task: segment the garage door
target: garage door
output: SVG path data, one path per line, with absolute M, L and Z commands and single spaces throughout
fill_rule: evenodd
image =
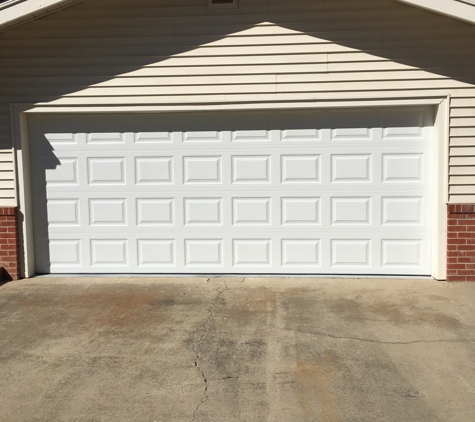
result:
M 30 117 L 30 146 L 32 153 L 32 180 L 36 269 L 38 273 L 249 273 L 430 275 L 431 215 L 432 111 L 424 108 L 380 109 L 326 111 L 233 112 L 177 114 L 71 115 L 38 115 Z

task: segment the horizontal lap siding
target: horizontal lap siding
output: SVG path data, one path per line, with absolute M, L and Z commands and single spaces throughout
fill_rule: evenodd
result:
M 206 0 L 88 0 L 0 34 L 0 171 L 0 204 L 10 205 L 14 198 L 13 158 L 11 152 L 9 104 L 22 102 L 62 106 L 154 105 L 173 108 L 220 104 L 292 101 L 329 101 L 351 99 L 420 97 L 435 95 L 451 95 L 450 161 L 450 195 L 453 202 L 475 202 L 475 52 L 473 45 L 475 26 L 453 20 L 387 0 L 301 0 L 294 2 L 279 0 L 239 0 L 239 8 L 208 10 Z
M 450 127 L 450 197 L 452 202 L 457 203 L 475 203 L 475 101 L 475 95 L 472 97 L 461 98 L 455 97 L 452 101 Z

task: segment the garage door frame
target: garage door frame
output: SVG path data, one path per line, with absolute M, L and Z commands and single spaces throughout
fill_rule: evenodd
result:
M 16 166 L 17 201 L 20 220 L 20 270 L 22 275 L 27 278 L 35 275 L 35 256 L 33 236 L 33 220 L 32 216 L 34 211 L 31 192 L 28 115 L 32 113 L 78 114 L 83 113 L 159 113 L 205 111 L 244 111 L 261 110 L 308 109 L 312 110 L 342 108 L 350 109 L 376 107 L 435 106 L 434 138 L 435 142 L 432 167 L 433 171 L 432 235 L 431 276 L 436 279 L 442 280 L 446 279 L 446 249 L 447 245 L 446 206 L 448 199 L 448 191 L 449 114 L 450 97 L 438 97 L 415 99 L 373 100 L 322 102 L 300 102 L 272 104 L 267 103 L 253 104 L 239 104 L 211 106 L 165 107 L 158 106 L 86 107 L 79 108 L 43 106 L 24 104 L 15 104 L 11 106 L 13 146 Z

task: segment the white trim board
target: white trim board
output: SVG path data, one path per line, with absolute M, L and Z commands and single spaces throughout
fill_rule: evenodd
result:
M 413 6 L 418 7 L 450 17 L 474 24 L 475 22 L 475 3 L 463 0 L 394 0 Z
M 433 206 L 432 249 L 431 260 L 432 264 L 431 277 L 443 281 L 446 277 L 446 254 L 447 240 L 446 217 L 446 204 L 448 200 L 448 187 L 449 115 L 450 97 L 432 98 L 413 100 L 380 101 L 376 100 L 358 101 L 345 101 L 322 104 L 317 104 L 324 108 L 359 107 L 398 106 L 410 106 L 419 105 L 436 106 L 434 142 L 438 143 L 434 147 L 433 178 L 434 193 Z M 12 106 L 12 115 L 14 131 L 14 141 L 17 170 L 18 191 L 21 231 L 21 272 L 27 278 L 35 275 L 35 267 L 31 192 L 28 123 L 28 113 L 90 113 L 97 110 L 93 107 L 77 109 L 55 107 L 55 108 L 21 104 Z M 147 110 L 140 110 L 136 107 L 122 107 L 120 111 L 140 112 L 171 112 L 180 110 L 158 107 L 147 107 Z M 292 108 L 317 108 L 316 104 L 300 103 L 294 103 Z M 116 107 L 101 107 L 99 112 L 106 112 L 115 113 L 119 111 Z M 234 110 L 250 110 L 247 104 L 233 106 Z M 261 104 L 260 109 L 271 109 L 268 104 Z M 279 103 L 279 109 L 291 108 Z
M 36 19 L 45 15 L 73 4 L 82 2 L 85 0 L 10 0 L 0 5 L 0 30 L 23 23 L 24 22 Z
M 0 5 L 0 30 L 8 28 L 25 22 L 30 21 L 70 5 L 82 2 L 85 0 L 10 0 Z M 474 24 L 475 22 L 475 8 L 472 4 L 473 0 L 393 0 L 417 7 L 425 9 Z

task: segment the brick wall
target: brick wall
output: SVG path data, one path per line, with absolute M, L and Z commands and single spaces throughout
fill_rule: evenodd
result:
M 3 272 L 0 276 L 0 281 L 17 280 L 19 277 L 19 255 L 18 232 L 16 213 L 16 208 L 4 208 L 0 207 L 0 268 L 3 267 Z
M 448 237 L 447 256 L 447 281 L 475 281 L 475 205 L 471 205 L 449 204 L 447 210 Z

